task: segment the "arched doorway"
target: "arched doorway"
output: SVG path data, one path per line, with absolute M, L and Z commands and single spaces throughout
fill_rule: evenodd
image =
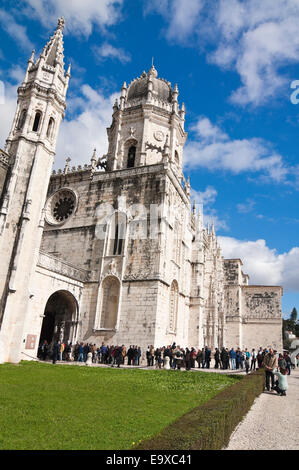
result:
M 59 340 L 65 342 L 69 341 L 74 342 L 77 330 L 78 320 L 78 307 L 76 299 L 70 292 L 61 290 L 56 292 L 50 296 L 47 302 L 44 313 L 44 317 L 41 330 L 40 342 L 46 340 L 48 344 Z

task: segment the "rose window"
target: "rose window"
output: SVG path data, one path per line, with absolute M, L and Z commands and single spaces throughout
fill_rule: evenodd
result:
M 46 221 L 51 225 L 59 225 L 66 222 L 74 213 L 76 209 L 77 205 L 77 196 L 72 190 L 68 189 L 60 189 L 49 198 L 46 205 Z
M 73 198 L 69 197 L 64 197 L 63 199 L 61 198 L 56 203 L 53 211 L 55 219 L 60 222 L 68 218 L 73 212 L 75 204 Z

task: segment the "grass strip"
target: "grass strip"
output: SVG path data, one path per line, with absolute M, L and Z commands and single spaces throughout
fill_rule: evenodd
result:
M 256 397 L 260 395 L 264 388 L 264 370 L 261 369 L 244 377 L 239 381 L 228 387 L 206 402 L 195 408 L 178 419 L 152 438 L 143 441 L 133 448 L 139 450 L 221 450 L 227 446 L 233 431 L 250 409 Z

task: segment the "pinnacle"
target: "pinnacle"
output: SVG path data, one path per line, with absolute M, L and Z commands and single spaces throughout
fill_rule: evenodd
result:
M 59 18 L 58 21 L 57 27 L 56 30 L 61 30 L 63 31 L 65 24 L 65 20 L 63 16 Z

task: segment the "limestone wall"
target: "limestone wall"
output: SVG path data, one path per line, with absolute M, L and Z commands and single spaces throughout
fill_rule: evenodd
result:
M 243 337 L 243 344 L 249 348 L 262 346 L 267 347 L 271 346 L 282 352 L 282 330 L 281 307 L 281 302 L 282 288 L 278 286 L 242 286 L 242 309 L 243 323 L 242 327 Z

